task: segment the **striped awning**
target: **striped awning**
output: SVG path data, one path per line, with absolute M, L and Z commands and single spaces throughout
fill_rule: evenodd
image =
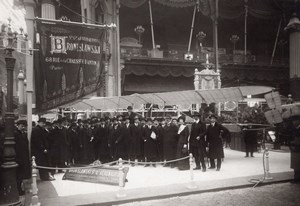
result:
M 143 104 L 171 105 L 180 105 L 185 106 L 195 104 L 205 103 L 209 104 L 212 103 L 216 103 L 228 101 L 236 101 L 244 99 L 248 95 L 255 95 L 264 94 L 272 91 L 274 89 L 272 87 L 258 86 L 245 86 L 241 87 L 235 87 L 218 89 L 208 90 L 192 90 L 169 92 L 159 93 L 137 94 L 129 95 L 125 96 L 103 97 L 94 97 L 77 102 L 73 104 L 67 105 L 77 110 L 89 110 L 93 109 L 104 110 L 110 110 L 125 109 L 129 106 L 133 106 L 133 108 L 139 108 Z

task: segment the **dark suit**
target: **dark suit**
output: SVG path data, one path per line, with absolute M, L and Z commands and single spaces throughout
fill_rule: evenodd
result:
M 125 159 L 125 142 L 123 136 L 123 128 L 120 126 L 122 125 L 117 124 L 112 127 L 111 134 L 109 141 L 109 143 L 111 147 L 111 151 L 113 155 L 113 159 L 116 160 L 119 158 Z
M 220 168 L 221 166 L 221 159 L 224 158 L 224 155 L 222 138 L 226 138 L 227 135 L 231 135 L 230 134 L 229 130 L 220 124 L 219 124 L 216 122 L 214 126 L 210 125 L 208 126 L 206 134 L 207 134 L 207 142 L 209 146 L 209 151 L 208 155 L 210 159 L 211 167 L 215 168 L 215 159 L 217 159 L 217 168 Z
M 203 169 L 207 168 L 205 163 L 204 158 L 206 155 L 206 146 L 205 139 L 206 131 L 206 127 L 205 123 L 204 123 L 199 120 L 199 122 L 198 123 L 194 122 L 191 127 L 191 131 L 189 143 L 190 143 L 190 150 L 193 155 L 195 158 L 195 162 L 197 167 L 200 168 L 200 162 L 201 164 Z M 201 137 L 200 138 L 198 141 L 197 137 Z
M 131 160 L 142 159 L 142 153 L 143 135 L 143 127 L 139 124 L 136 125 L 134 124 L 130 126 L 130 136 L 129 151 L 129 155 Z
M 98 139 L 97 140 L 97 146 L 96 148 L 98 151 L 100 161 L 105 163 L 110 161 L 109 149 L 108 145 L 109 133 L 109 127 L 105 125 L 105 126 L 100 125 L 97 129 L 96 135 Z

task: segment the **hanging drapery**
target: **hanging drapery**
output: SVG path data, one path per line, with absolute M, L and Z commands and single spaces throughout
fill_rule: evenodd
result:
M 137 8 L 144 4 L 147 0 L 120 0 L 120 3 L 125 6 L 131 8 Z

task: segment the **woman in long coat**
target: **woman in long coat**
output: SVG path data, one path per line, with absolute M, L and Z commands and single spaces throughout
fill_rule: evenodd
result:
M 176 157 L 177 159 L 188 156 L 188 144 L 189 130 L 187 126 L 185 125 L 185 121 L 183 117 L 179 117 L 178 122 L 179 126 L 180 124 L 178 131 L 178 139 Z M 189 160 L 187 157 L 187 159 L 179 161 L 177 164 L 178 169 L 181 170 L 185 170 L 189 169 Z
M 208 156 L 210 159 L 210 163 L 211 167 L 208 169 L 214 169 L 215 167 L 215 159 L 217 159 L 217 171 L 219 171 L 221 167 L 221 159 L 224 158 L 223 143 L 222 138 L 223 138 L 230 134 L 229 130 L 220 124 L 216 122 L 217 118 L 215 115 L 211 115 L 210 118 L 211 124 L 207 127 L 207 131 L 206 131 L 208 147 L 209 149 Z

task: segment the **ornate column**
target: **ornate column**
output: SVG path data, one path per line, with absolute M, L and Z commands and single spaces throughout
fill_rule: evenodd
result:
M 300 53 L 300 46 L 299 48 L 300 42 L 300 23 L 299 19 L 296 15 L 295 13 L 294 13 L 287 26 L 285 29 L 289 31 L 289 51 L 290 55 L 289 59 L 290 69 L 290 91 L 295 101 L 300 101 L 300 95 L 299 91 L 300 85 L 300 57 L 299 59 Z
M 14 125 L 13 100 L 13 82 L 14 68 L 16 60 L 12 55 L 15 45 L 14 45 L 17 38 L 15 34 L 13 34 L 9 23 L 7 32 L 7 36 L 2 38 L 7 38 L 8 44 L 5 49 L 5 58 L 7 73 L 7 110 L 5 114 L 5 136 L 3 146 L 3 158 L 4 160 L 1 166 L 0 181 L 0 205 L 21 205 L 17 188 L 16 177 L 16 169 L 18 165 L 15 160 L 16 153 L 15 150 Z

